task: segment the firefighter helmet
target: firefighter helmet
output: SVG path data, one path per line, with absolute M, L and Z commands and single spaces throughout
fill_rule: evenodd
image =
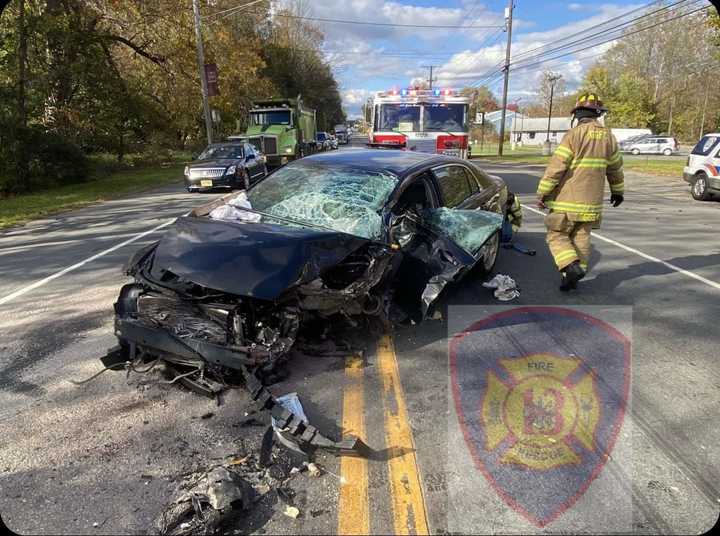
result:
M 578 96 L 575 106 L 570 113 L 575 113 L 579 109 L 588 109 L 593 110 L 599 113 L 609 111 L 605 107 L 597 94 L 590 92 L 582 93 Z

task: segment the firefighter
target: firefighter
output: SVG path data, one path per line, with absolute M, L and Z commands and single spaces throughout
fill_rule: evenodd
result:
M 595 93 L 582 93 L 572 111 L 573 122 L 578 121 L 565 135 L 553 155 L 537 189 L 538 207 L 550 209 L 545 218 L 547 233 L 546 240 L 557 267 L 561 274 L 560 290 L 565 291 L 576 288 L 578 283 L 587 273 L 590 254 L 590 230 L 600 226 L 605 180 L 609 181 L 612 207 L 617 207 L 623 202 L 624 186 L 623 163 L 616 139 L 608 128 L 604 127 L 598 120 L 608 111 Z

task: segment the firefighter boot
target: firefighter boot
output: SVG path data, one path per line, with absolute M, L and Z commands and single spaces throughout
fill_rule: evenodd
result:
M 580 266 L 579 261 L 575 261 L 566 267 L 561 271 L 562 277 L 560 286 L 560 290 L 566 292 L 572 289 L 577 289 L 577 282 L 585 276 L 585 271 Z

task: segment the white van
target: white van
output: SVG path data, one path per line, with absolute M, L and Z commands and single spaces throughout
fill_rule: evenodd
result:
M 691 184 L 691 193 L 693 198 L 697 200 L 706 200 L 715 195 L 720 195 L 720 133 L 705 134 L 692 150 L 687 160 L 686 166 L 683 171 L 683 177 L 685 181 Z

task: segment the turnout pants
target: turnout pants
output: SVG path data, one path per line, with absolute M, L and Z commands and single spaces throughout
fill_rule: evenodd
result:
M 545 217 L 545 222 L 547 230 L 546 240 L 557 267 L 561 271 L 575 261 L 579 261 L 583 270 L 588 271 L 588 264 L 591 248 L 591 229 L 595 226 L 596 222 L 571 221 L 566 213 L 552 212 Z

